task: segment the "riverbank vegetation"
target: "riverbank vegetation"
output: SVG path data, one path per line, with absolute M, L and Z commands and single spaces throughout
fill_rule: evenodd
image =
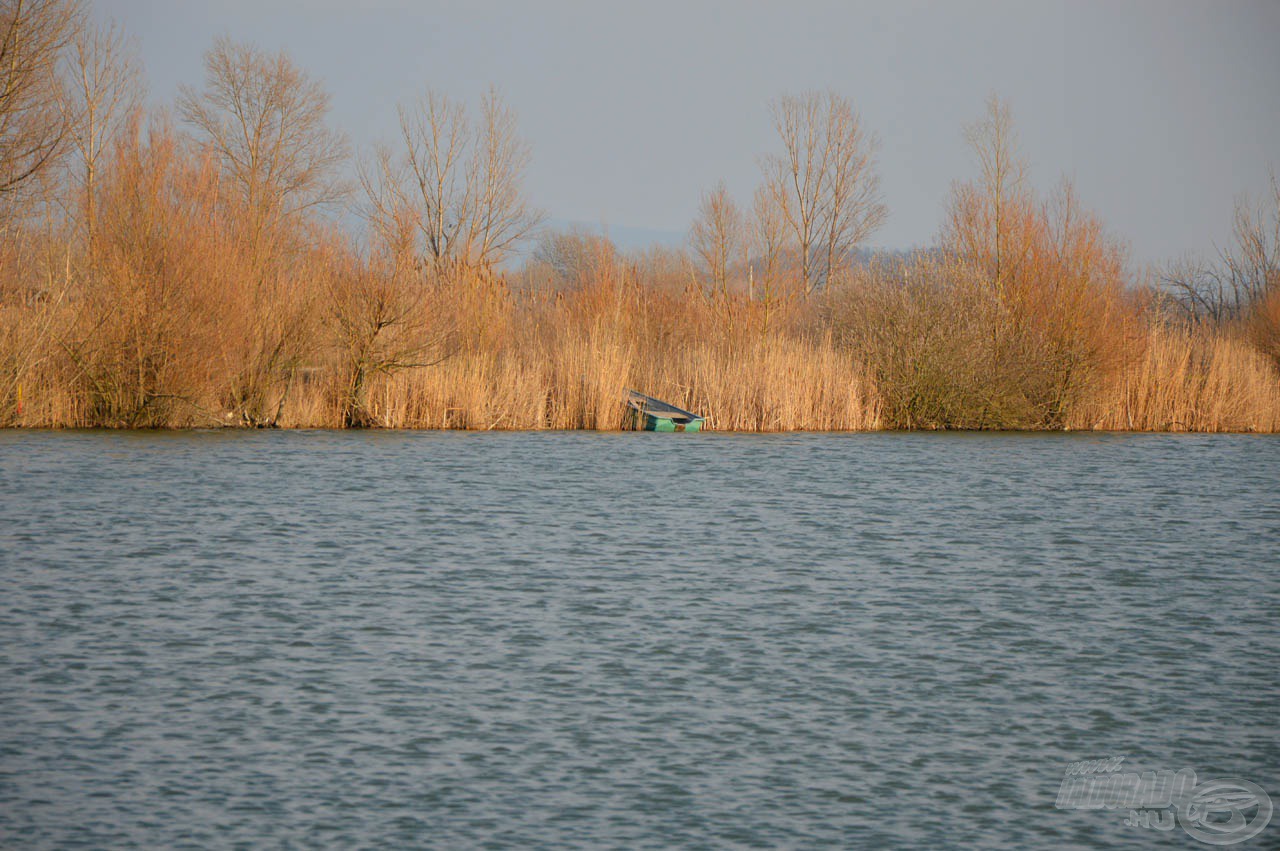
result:
M 1008 105 L 996 98 L 967 133 L 978 177 L 954 187 L 936 244 L 925 250 L 877 254 L 862 247 L 888 213 L 876 176 L 877 141 L 845 97 L 830 92 L 784 96 L 771 102 L 778 148 L 761 156 L 760 188 L 741 207 L 721 184 L 706 193 L 686 246 L 623 253 L 602 234 L 549 230 L 520 187 L 531 152 L 496 90 L 472 107 L 431 90 L 400 109 L 399 137 L 372 152 L 356 153 L 329 121 L 329 95 L 288 57 L 222 38 L 210 46 L 201 85 L 186 86 L 171 110 L 144 110 L 142 76 L 128 39 L 115 28 L 95 26 L 74 0 L 0 0 L 0 427 L 370 427 L 509 429 L 624 427 L 623 388 L 634 387 L 707 415 L 711 428 L 746 431 L 944 428 L 1272 431 L 1280 430 L 1280 187 L 1238 207 L 1234 246 L 1213 262 L 1180 261 L 1154 273 L 1135 275 L 1119 242 L 1064 183 L 1046 198 L 1032 191 Z

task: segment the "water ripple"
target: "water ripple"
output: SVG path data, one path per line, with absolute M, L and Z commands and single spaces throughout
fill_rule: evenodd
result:
M 1129 847 L 1157 837 L 1123 826 L 1121 813 L 1056 811 L 1055 798 L 1067 761 L 1126 755 L 1127 764 L 1245 778 L 1280 796 L 1280 634 L 1280 441 L 1257 437 L 1066 435 L 716 435 L 228 433 L 0 433 L 0 846 L 25 848 L 246 847 Z

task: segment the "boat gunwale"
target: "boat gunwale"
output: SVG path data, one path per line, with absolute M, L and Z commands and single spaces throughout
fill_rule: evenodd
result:
M 704 417 L 653 397 L 628 388 L 629 397 L 627 402 L 628 406 L 639 413 L 650 417 L 670 420 L 674 423 L 681 423 L 685 424 L 697 421 L 706 421 Z

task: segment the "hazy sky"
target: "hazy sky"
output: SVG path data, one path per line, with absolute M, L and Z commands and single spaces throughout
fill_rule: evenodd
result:
M 116 18 L 137 38 L 156 101 L 171 102 L 178 84 L 202 81 L 201 55 L 219 33 L 289 53 L 334 93 L 334 120 L 360 149 L 394 135 L 396 105 L 430 86 L 473 103 L 492 82 L 519 113 L 521 131 L 534 147 L 526 192 L 557 221 L 604 225 L 633 241 L 641 228 L 670 239 L 686 230 L 702 192 L 722 178 L 739 201 L 748 203 L 758 177 L 758 155 L 777 148 L 767 103 L 780 93 L 828 87 L 848 97 L 881 140 L 880 171 L 890 219 L 871 241 L 890 248 L 928 245 L 935 236 L 952 181 L 973 176 L 974 164 L 962 140 L 962 126 L 980 116 L 990 91 L 1008 98 L 1036 186 L 1049 189 L 1063 174 L 1074 178 L 1081 198 L 1130 244 L 1137 262 L 1158 261 L 1187 252 L 1209 253 L 1227 241 L 1234 198 L 1265 189 L 1269 169 L 1280 169 L 1280 2 L 868 2 L 702 2 L 698 0 L 475 2 L 418 0 L 94 0 L 98 16 Z

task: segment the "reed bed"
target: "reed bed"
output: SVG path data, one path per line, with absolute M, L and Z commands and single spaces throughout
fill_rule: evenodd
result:
M 515 322 L 516 337 L 495 348 L 466 346 L 445 355 L 438 364 L 377 377 L 368 394 L 371 425 L 395 428 L 503 430 L 560 429 L 621 430 L 632 424 L 623 402 L 627 388 L 637 388 L 708 415 L 708 427 L 721 430 L 761 432 L 801 430 L 866 430 L 881 427 L 878 398 L 870 378 L 828 336 L 815 342 L 782 335 L 736 335 L 736 339 L 713 339 L 672 346 L 662 343 L 662 335 L 636 336 L 636 317 L 575 330 L 567 324 L 576 307 L 562 305 L 558 314 L 538 307 L 540 318 L 552 326 Z M 282 425 L 300 427 L 331 426 L 340 420 L 329 399 L 336 397 L 333 381 L 311 386 L 289 404 Z
M 481 308 L 490 323 L 471 331 L 470 342 L 437 365 L 381 378 L 374 393 L 373 423 L 396 428 L 535 429 L 620 429 L 630 424 L 621 400 L 632 386 L 707 415 L 710 429 L 747 432 L 872 430 L 907 426 L 886 410 L 886 400 L 924 392 L 915 384 L 928 369 L 929 391 L 991 406 L 991 400 L 1018 394 L 1032 419 L 1015 420 L 1011 427 L 1120 430 L 1273 432 L 1280 429 L 1280 379 L 1274 364 L 1237 329 L 1171 327 L 1131 306 L 1123 319 L 1110 312 L 1101 326 L 1074 333 L 1090 344 L 1067 349 L 1074 385 L 1063 391 L 1063 345 L 1046 346 L 1043 332 L 1005 347 L 1012 364 L 974 364 L 975 351 L 964 348 L 974 337 L 980 342 L 979 358 L 989 356 L 991 307 L 973 297 L 968 278 L 956 296 L 929 304 L 956 274 L 954 267 L 918 263 L 912 271 L 933 295 L 914 299 L 909 288 L 897 293 L 888 313 L 872 314 L 879 326 L 899 333 L 852 339 L 838 333 L 841 315 L 798 301 L 775 304 L 768 322 L 764 306 L 744 300 L 718 301 L 691 290 L 674 294 L 612 279 L 549 298 L 519 299 L 506 292 L 489 294 L 502 303 Z M 302 402 L 289 424 L 312 425 L 322 402 Z M 1041 384 L 1056 389 L 1053 408 L 1026 403 Z M 909 353 L 899 372 L 877 372 L 875 365 Z M 944 358 L 917 349 L 921 340 L 942 341 Z M 478 308 L 474 293 L 462 299 L 470 311 Z
M 1074 411 L 1068 425 L 1073 428 L 1151 431 L 1238 432 L 1280 432 L 1280 374 L 1273 363 L 1245 340 L 1228 334 L 1156 326 L 1147 333 L 1138 352 L 1118 370 L 1112 373 L 1103 387 Z
M 1172 327 L 1132 300 L 1060 298 L 1049 306 L 999 301 L 973 268 L 948 258 L 873 269 L 820 299 L 711 296 L 696 287 L 661 287 L 621 259 L 596 266 L 591 277 L 559 291 L 514 289 L 504 277 L 464 270 L 425 276 L 348 251 L 330 235 L 311 233 L 264 261 L 225 233 L 190 216 L 173 236 L 183 251 L 134 236 L 128 206 L 117 205 L 118 224 L 95 266 L 57 270 L 48 251 L 30 253 L 39 289 L 10 287 L 0 309 L 0 425 L 22 427 L 343 427 L 501 430 L 628 428 L 625 389 L 634 388 L 706 415 L 712 430 L 756 432 L 978 427 L 1271 432 L 1280 431 L 1280 375 L 1247 327 Z M 199 196 L 201 174 L 150 162 L 155 205 L 174 195 L 174 183 Z
M 885 399 L 902 397 L 902 387 L 883 387 L 872 366 L 882 355 L 842 340 L 813 315 L 792 316 L 766 332 L 750 321 L 717 325 L 718 308 L 698 294 L 649 294 L 641 287 L 522 300 L 499 288 L 486 297 L 489 322 L 462 332 L 441 304 L 421 306 L 437 319 L 418 328 L 430 364 L 375 371 L 366 388 L 364 425 L 387 428 L 502 430 L 571 429 L 619 430 L 631 425 L 623 400 L 626 388 L 636 388 L 705 414 L 712 430 L 749 432 L 874 430 L 902 426 L 886 413 Z M 242 359 L 209 357 L 207 335 L 175 336 L 164 358 L 154 359 L 148 398 L 128 396 L 143 384 L 137 369 L 147 358 L 126 359 L 127 345 L 108 364 L 112 371 L 133 367 L 127 376 L 98 372 L 69 343 L 84 307 L 64 302 L 3 309 L 6 375 L 4 425 L 27 427 L 144 426 L 182 428 L 247 424 L 231 403 L 242 370 L 225 367 Z M 1073 400 L 1060 427 L 1072 429 L 1231 432 L 1280 432 L 1280 377 L 1273 363 L 1241 334 L 1152 324 L 1132 333 L 1122 353 Z M 262 394 L 265 409 L 280 409 L 275 426 L 328 429 L 343 425 L 343 389 L 349 381 L 347 357 L 320 322 L 300 345 L 301 357 L 291 368 L 273 372 Z M 952 373 L 952 381 L 983 385 L 982 373 L 967 366 Z M 931 363 L 930 388 L 946 377 Z M 461 300 L 467 310 L 475 309 L 474 293 Z M 456 329 L 452 336 L 439 331 L 441 322 Z

